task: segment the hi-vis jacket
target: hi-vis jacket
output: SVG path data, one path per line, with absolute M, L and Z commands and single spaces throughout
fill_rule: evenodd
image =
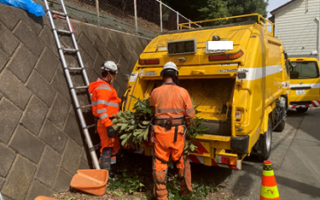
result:
M 116 90 L 108 83 L 100 79 L 97 81 L 89 84 L 89 92 L 92 93 L 92 107 L 93 115 L 99 118 L 103 124 L 107 127 L 112 125 L 112 121 L 108 118 L 113 117 L 113 113 L 115 116 L 119 111 L 119 103 L 121 103 L 121 99 L 119 98 L 118 97 Z
M 186 117 L 187 123 L 190 123 L 194 117 L 195 111 L 189 95 L 188 91 L 181 87 L 180 87 L 173 83 L 165 83 L 159 87 L 154 89 L 151 94 L 150 101 L 150 105 L 155 106 L 155 118 L 158 119 L 170 119 L 168 118 L 177 119 Z

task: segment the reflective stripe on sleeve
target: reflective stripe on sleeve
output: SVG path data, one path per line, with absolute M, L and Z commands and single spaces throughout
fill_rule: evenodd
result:
M 103 100 L 98 100 L 96 103 L 96 104 L 91 103 L 94 105 L 103 104 L 107 106 L 117 107 L 118 109 L 118 104 L 116 103 L 110 102 Z
M 101 120 L 102 120 L 108 117 L 108 114 L 104 114 L 99 117 L 100 119 Z
M 109 101 L 108 106 L 117 107 L 117 109 L 119 105 L 116 103 L 110 102 Z
M 189 114 L 195 111 L 193 107 L 189 109 L 185 112 L 188 114 Z
M 92 105 L 97 106 L 97 102 L 93 101 L 92 100 Z
M 111 160 L 111 164 L 116 164 L 116 158 L 112 158 Z
M 107 112 L 106 108 L 102 109 L 97 109 L 97 114 L 99 114 Z
M 107 104 L 110 103 L 104 100 L 98 100 L 97 102 L 97 106 L 99 104 L 109 105 Z

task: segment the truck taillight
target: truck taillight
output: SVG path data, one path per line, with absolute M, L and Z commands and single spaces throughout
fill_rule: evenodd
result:
M 146 65 L 159 64 L 160 63 L 159 59 L 153 59 L 145 60 L 139 59 L 139 64 L 142 65 Z
M 244 56 L 244 52 L 241 50 L 240 50 L 236 53 L 232 54 L 216 55 L 210 55 L 209 57 L 209 61 L 227 60 L 234 60 L 240 58 L 243 54 Z
M 242 117 L 242 112 L 239 110 L 237 110 L 235 116 L 236 120 L 240 121 Z
M 237 165 L 237 158 L 235 157 L 222 156 L 218 156 L 217 159 L 218 163 L 229 165 Z
M 228 59 L 228 55 L 212 55 L 210 56 L 209 57 L 209 61 L 226 60 Z

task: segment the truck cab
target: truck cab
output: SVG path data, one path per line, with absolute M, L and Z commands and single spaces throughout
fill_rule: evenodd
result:
M 296 111 L 302 113 L 307 111 L 310 107 L 320 107 L 320 89 L 319 62 L 317 58 L 307 57 L 293 57 L 289 59 L 291 63 L 290 70 L 290 87 L 291 89 L 289 97 L 290 101 L 290 108 L 298 110 Z
M 257 14 L 193 22 L 199 24 L 209 24 L 200 28 L 190 29 L 189 23 L 180 24 L 180 30 L 164 33 L 153 39 L 144 50 L 131 73 L 122 109 L 131 111 L 136 100 L 129 95 L 139 98 L 148 98 L 154 88 L 162 84 L 160 73 L 164 64 L 169 61 L 174 62 L 178 67 L 181 86 L 187 90 L 194 101 L 201 104 L 198 108 L 201 112 L 198 117 L 205 119 L 204 126 L 209 128 L 202 136 L 197 135 L 195 143 L 198 147 L 198 152 L 191 153 L 190 158 L 192 162 L 199 163 L 209 166 L 216 166 L 234 169 L 241 169 L 242 160 L 253 152 L 263 159 L 267 159 L 271 153 L 272 134 L 273 130 L 283 131 L 285 124 L 286 110 L 288 106 L 289 76 L 286 66 L 287 61 L 281 41 L 273 36 L 273 32 L 268 32 L 268 26 L 272 26 L 271 22 Z M 136 153 L 153 155 L 153 143 L 141 144 Z

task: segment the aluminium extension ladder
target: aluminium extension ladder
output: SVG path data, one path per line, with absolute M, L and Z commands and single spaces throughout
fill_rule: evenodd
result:
M 63 12 L 53 11 L 55 10 L 50 10 L 47 0 L 44 0 L 45 5 L 52 29 L 62 63 L 69 88 L 70 89 L 73 101 L 76 108 L 76 112 L 79 118 L 81 125 L 88 147 L 92 160 L 93 164 L 96 169 L 100 169 L 96 153 L 91 140 L 88 129 L 96 125 L 94 124 L 87 127 L 83 114 L 82 109 L 88 108 L 92 107 L 89 105 L 80 106 L 76 91 L 77 90 L 88 89 L 89 83 L 88 77 L 85 69 L 83 63 L 80 52 L 78 47 L 73 29 L 64 4 L 64 0 L 60 0 Z M 70 75 L 70 71 L 81 71 L 85 84 L 84 86 L 74 86 Z M 55 14 L 61 17 L 66 19 L 69 30 L 65 30 L 57 29 L 54 23 L 52 14 Z M 61 44 L 57 33 L 71 36 L 73 42 L 74 48 L 62 48 Z M 77 59 L 80 67 L 68 67 L 65 57 L 65 53 L 72 54 L 76 54 Z

